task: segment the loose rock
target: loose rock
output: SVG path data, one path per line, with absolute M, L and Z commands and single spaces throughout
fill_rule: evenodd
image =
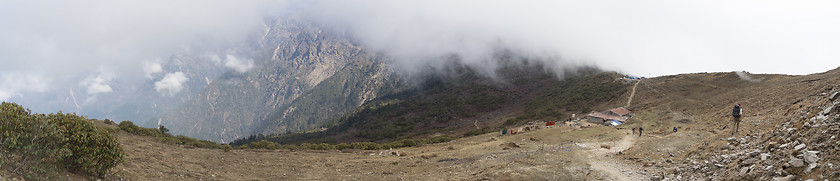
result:
M 761 157 L 762 162 L 763 160 L 767 160 L 767 157 L 768 159 L 771 155 L 767 153 L 763 153 L 762 152 Z
M 802 159 L 796 158 L 791 156 L 790 159 L 790 161 L 788 162 L 791 166 L 796 167 L 800 167 L 804 166 L 804 161 Z
M 819 159 L 819 157 L 817 155 L 818 151 L 806 151 L 805 154 L 804 159 L 809 163 L 816 163 Z
M 799 150 L 804 148 L 807 146 L 804 144 L 800 144 L 796 146 L 795 145 L 794 150 Z
M 776 181 L 791 181 L 795 180 L 795 176 L 793 175 L 787 175 L 789 176 L 781 177 L 774 177 L 773 180 Z

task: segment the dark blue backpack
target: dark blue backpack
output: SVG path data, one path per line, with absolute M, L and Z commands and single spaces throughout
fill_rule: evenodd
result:
M 736 105 L 733 109 L 732 116 L 738 118 L 741 116 L 741 110 L 740 106 Z

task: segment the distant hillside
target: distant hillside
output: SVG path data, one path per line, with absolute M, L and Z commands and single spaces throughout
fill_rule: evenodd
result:
M 574 113 L 587 112 L 610 101 L 615 101 L 626 92 L 628 85 L 614 81 L 622 75 L 614 73 L 603 73 L 593 68 L 570 68 L 561 75 L 548 72 L 546 68 L 511 52 L 501 51 L 494 59 L 501 67 L 490 76 L 479 73 L 459 63 L 457 54 L 449 57 L 451 64 L 445 68 L 430 68 L 424 73 L 408 76 L 399 74 L 392 69 L 389 58 L 358 44 L 341 32 L 327 29 L 305 21 L 293 19 L 279 19 L 271 22 L 263 37 L 259 37 L 249 54 L 257 65 L 254 69 L 243 73 L 233 71 L 223 74 L 181 106 L 141 125 L 154 128 L 159 120 L 175 134 L 222 142 L 228 142 L 253 135 L 268 135 L 311 131 L 329 127 L 335 131 L 343 131 L 344 136 L 334 137 L 336 141 L 385 140 L 406 137 L 421 137 L 435 133 L 458 134 L 474 129 L 490 130 L 505 124 L 514 124 L 537 119 L 560 119 Z
M 322 28 L 305 21 L 294 19 L 278 19 L 271 22 L 263 37 L 256 37 L 254 47 L 246 53 L 252 57 L 256 65 L 254 69 L 243 73 L 233 71 L 223 74 L 191 99 L 173 111 L 163 114 L 142 126 L 155 127 L 158 121 L 171 129 L 174 134 L 181 134 L 202 139 L 224 142 L 254 134 L 265 132 L 281 132 L 306 130 L 320 127 L 323 123 L 380 95 L 387 94 L 399 89 L 401 82 L 392 73 L 383 56 L 369 51 L 341 33 Z
M 284 144 L 307 142 L 324 142 L 329 143 L 363 141 L 385 141 L 406 138 L 419 138 L 442 134 L 460 136 L 468 131 L 479 132 L 494 131 L 506 125 L 515 125 L 534 120 L 559 120 L 568 118 L 573 113 L 580 113 L 605 108 L 606 103 L 620 101 L 631 84 L 618 80 L 622 75 L 610 72 L 601 72 L 597 69 L 585 68 L 560 76 L 545 72 L 541 65 L 530 65 L 524 63 L 499 70 L 499 76 L 495 79 L 480 75 L 466 66 L 453 65 L 449 73 L 430 74 L 420 86 L 400 93 L 384 96 L 367 103 L 348 114 L 333 120 L 324 126 L 325 131 L 312 131 L 308 133 L 276 134 L 265 136 L 253 136 L 239 140 L 232 144 L 241 144 L 265 139 Z

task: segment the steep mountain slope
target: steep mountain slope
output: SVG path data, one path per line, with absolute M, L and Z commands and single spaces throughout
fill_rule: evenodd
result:
M 337 115 L 398 86 L 400 81 L 391 75 L 392 71 L 384 63 L 384 58 L 359 46 L 341 33 L 321 28 L 308 22 L 294 19 L 277 19 L 268 24 L 265 35 L 256 41 L 258 45 L 247 51 L 243 51 L 252 58 L 257 66 L 252 70 L 245 72 L 232 71 L 224 74 L 187 102 L 175 110 L 162 115 L 158 118 L 162 124 L 172 129 L 173 133 L 186 135 L 203 139 L 225 142 L 256 133 L 252 131 L 293 131 L 309 129 L 319 126 L 333 115 Z M 265 120 L 275 121 L 274 126 L 267 129 L 263 128 Z M 300 97 L 307 99 L 296 102 Z M 158 123 L 155 119 L 149 123 Z
M 123 92 L 123 94 L 114 95 L 114 98 L 103 99 L 103 101 L 111 101 L 115 104 L 101 103 L 104 105 L 114 105 L 116 106 L 107 108 L 107 114 L 103 117 L 121 121 L 126 120 L 136 121 L 140 124 L 152 126 L 157 124 L 157 120 L 151 120 L 159 115 L 170 111 L 176 108 L 183 103 L 189 101 L 193 96 L 201 91 L 209 84 L 209 80 L 214 79 L 218 76 L 227 71 L 225 67 L 208 63 L 212 61 L 211 58 L 204 55 L 205 52 L 193 52 L 185 50 L 168 57 L 169 61 L 165 61 L 161 64 L 162 72 L 155 76 L 144 83 Z M 187 79 L 181 86 L 181 91 L 175 94 L 155 90 L 155 82 L 160 81 L 165 73 L 172 73 L 174 72 L 182 72 Z
M 449 70 L 444 70 L 424 77 L 421 85 L 397 94 L 387 95 L 371 101 L 338 119 L 332 120 L 323 129 L 304 133 L 285 134 L 264 136 L 254 136 L 232 142 L 236 145 L 265 139 L 280 143 L 323 142 L 331 143 L 361 141 L 386 141 L 407 138 L 419 138 L 443 134 L 454 136 L 460 136 L 469 131 L 473 134 L 497 130 L 503 127 L 538 120 L 559 120 L 571 117 L 571 113 L 576 113 L 605 108 L 610 102 L 621 101 L 620 97 L 627 92 L 631 84 L 618 80 L 622 75 L 611 72 L 601 72 L 596 69 L 584 68 L 567 72 L 563 79 L 553 73 L 543 72 L 542 65 L 527 63 L 527 59 L 518 59 L 522 62 L 498 70 L 498 74 L 494 79 L 480 75 L 468 67 L 454 63 Z

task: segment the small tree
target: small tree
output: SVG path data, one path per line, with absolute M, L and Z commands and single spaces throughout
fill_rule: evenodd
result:
M 163 134 L 168 134 L 169 132 L 169 128 L 168 130 L 165 126 L 161 125 L 160 124 L 159 128 L 158 128 L 162 135 Z

